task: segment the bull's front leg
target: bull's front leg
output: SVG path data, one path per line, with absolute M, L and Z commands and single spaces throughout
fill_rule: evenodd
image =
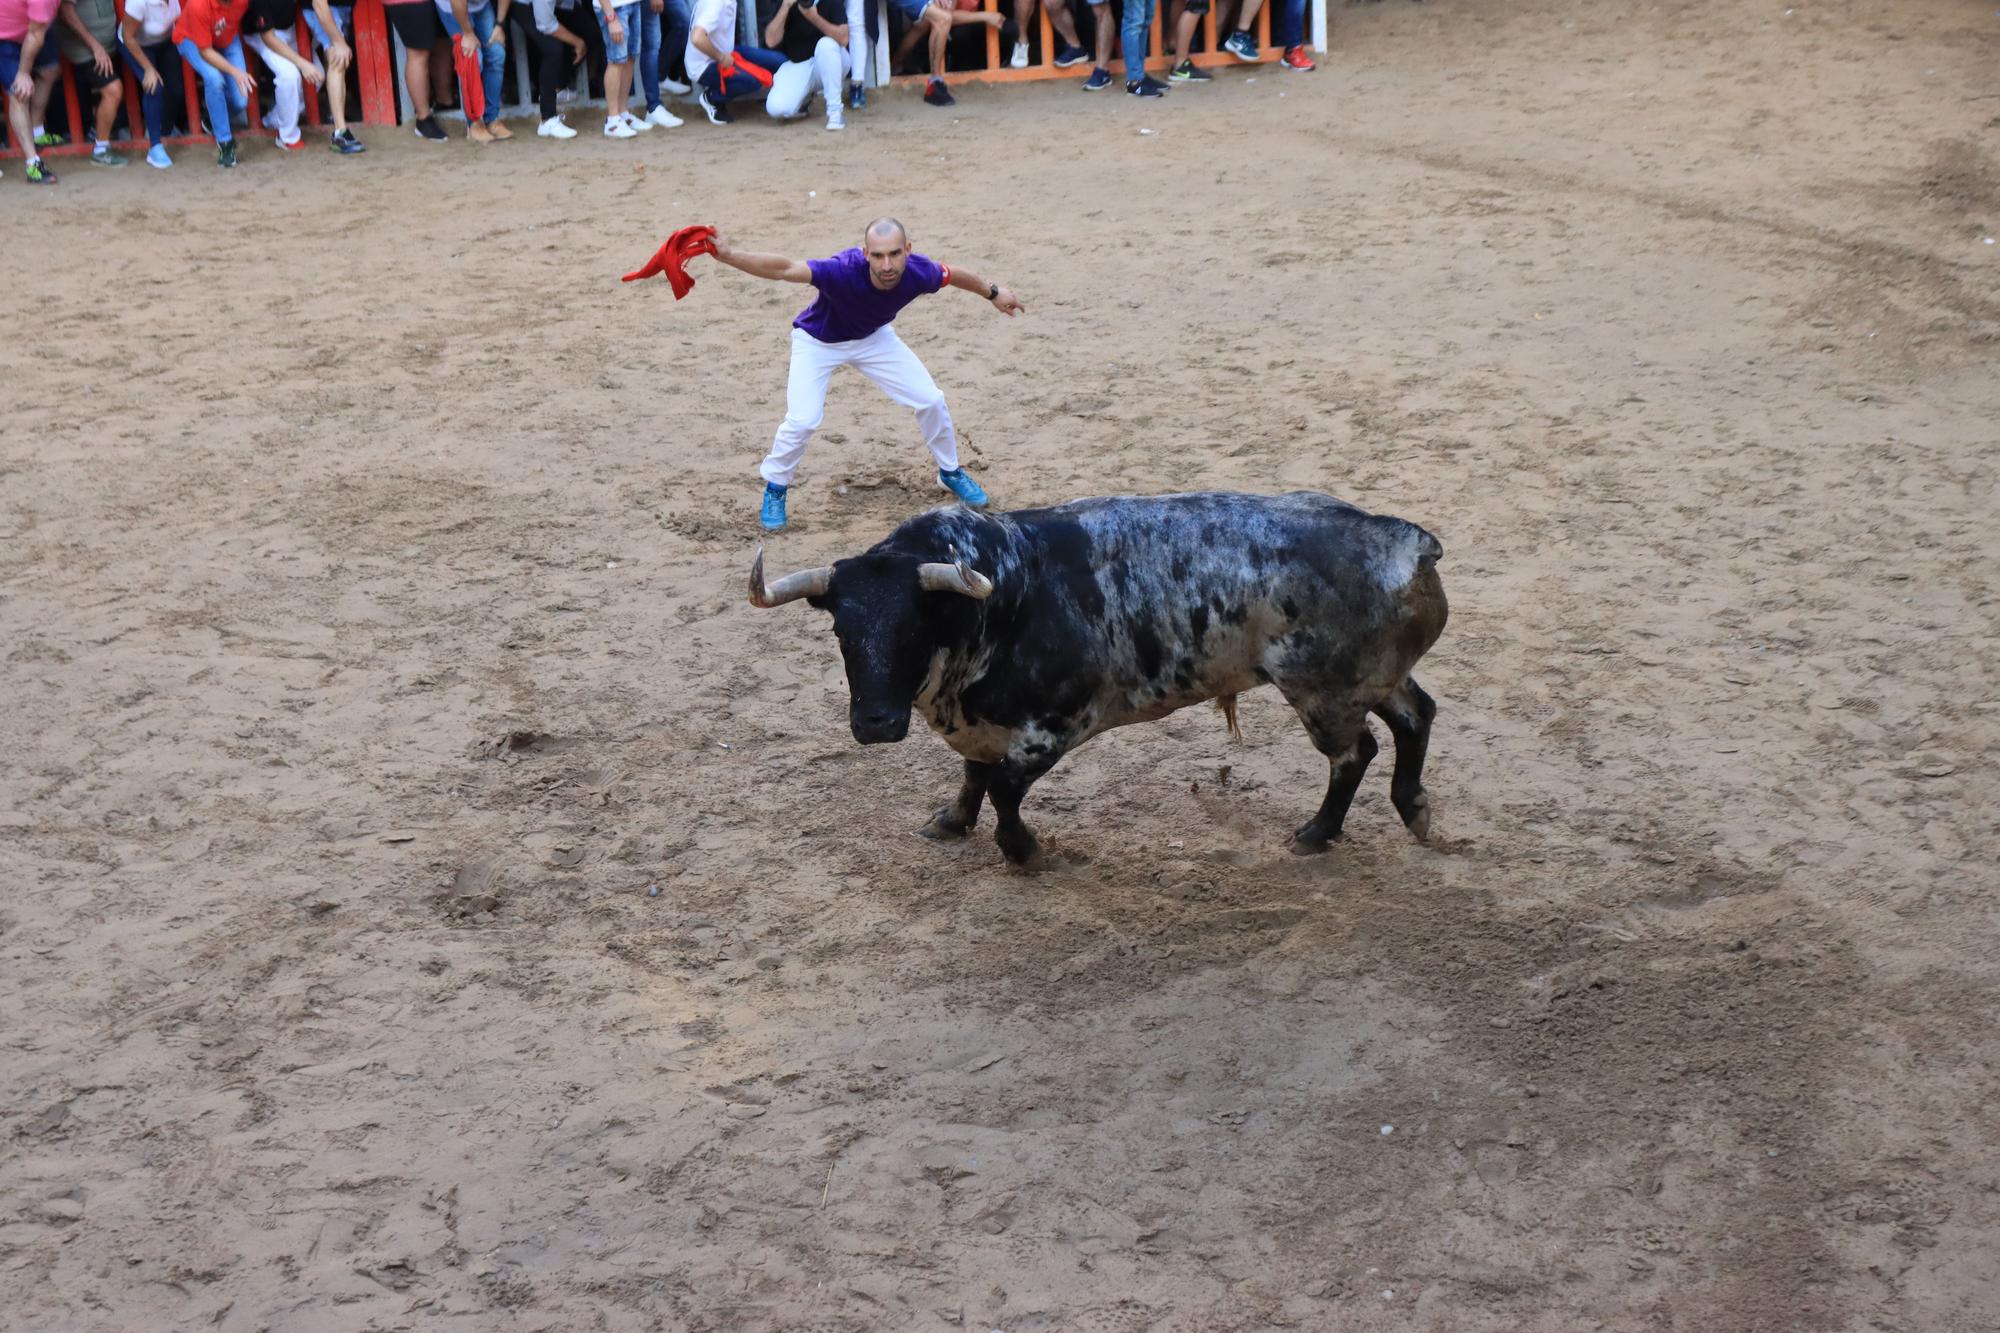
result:
M 919 832 L 922 836 L 935 840 L 950 840 L 963 837 L 976 825 L 982 804 L 990 786 L 996 765 L 966 760 L 964 767 L 964 777 L 961 790 L 951 804 L 939 809 Z
M 1003 764 L 993 776 L 988 789 L 996 816 L 995 840 L 1009 864 L 1022 867 L 1033 867 L 1039 864 L 1041 853 L 1038 841 L 1020 816 L 1019 807 L 1031 786 L 1047 770 L 1027 771 Z

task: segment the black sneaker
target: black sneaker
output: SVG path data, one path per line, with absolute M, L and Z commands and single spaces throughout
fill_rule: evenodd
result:
M 359 141 L 350 128 L 334 134 L 330 142 L 330 149 L 341 154 L 351 155 L 366 151 L 366 146 Z
M 445 142 L 448 136 L 437 124 L 433 115 L 415 120 L 413 124 L 414 132 L 418 138 L 433 142 Z
M 707 91 L 703 89 L 698 96 L 698 103 L 712 124 L 719 125 L 731 123 L 733 119 L 725 104 L 713 101 Z
M 1083 84 L 1083 91 L 1097 91 L 1109 87 L 1113 81 L 1110 71 L 1103 67 L 1095 67 L 1090 75 Z
M 1169 77 L 1170 82 L 1174 84 L 1191 84 L 1212 82 L 1214 78 L 1208 72 L 1193 65 L 1191 59 L 1185 59 L 1171 70 Z
M 225 169 L 234 168 L 237 164 L 237 145 L 233 139 L 219 144 L 217 158 L 218 166 Z
M 929 81 L 923 100 L 928 104 L 939 107 L 955 106 L 955 99 L 941 79 L 933 78 Z
M 1255 62 L 1259 60 L 1260 54 L 1255 38 L 1246 31 L 1238 30 L 1230 34 L 1222 44 L 1223 49 L 1240 61 Z
M 1126 83 L 1126 90 L 1128 94 L 1144 98 L 1158 98 L 1164 96 L 1168 86 L 1147 75 L 1139 81 Z
M 1053 62 L 1056 68 L 1068 68 L 1082 63 L 1090 59 L 1090 53 L 1080 46 L 1070 46 L 1059 41 L 1058 49 Z

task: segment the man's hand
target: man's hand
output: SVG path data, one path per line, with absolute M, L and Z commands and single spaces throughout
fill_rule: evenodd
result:
M 33 82 L 27 69 L 23 68 L 9 86 L 10 95 L 15 99 L 24 102 L 29 99 L 33 91 Z
M 344 41 L 337 36 L 327 52 L 329 69 L 336 71 L 346 70 L 352 59 L 352 48 Z
M 649 7 L 652 13 L 657 14 L 663 13 L 664 9 L 664 0 L 650 0 Z
M 461 55 L 470 60 L 476 60 L 479 56 L 479 44 L 475 35 L 468 29 L 461 33 L 459 40 Z
M 255 79 L 245 71 L 231 67 L 229 71 L 229 76 L 246 99 L 254 95 L 256 87 Z
M 94 69 L 101 76 L 108 77 L 112 75 L 115 67 L 110 53 L 100 44 L 93 40 L 91 44 L 91 58 Z
M 489 44 L 504 48 L 505 44 L 505 32 L 504 28 L 496 24 L 489 40 Z
M 323 85 L 325 76 L 316 64 L 308 60 L 300 59 L 297 63 L 300 69 L 302 78 L 311 86 L 316 89 Z
M 1002 313 L 1011 316 L 1024 312 L 1025 308 L 1008 288 L 1001 286 L 990 302 Z
M 733 254 L 731 247 L 719 234 L 712 238 L 714 249 L 714 256 L 718 261 L 727 263 Z
M 149 68 L 141 77 L 142 90 L 148 94 L 154 94 L 160 92 L 164 81 L 156 68 Z

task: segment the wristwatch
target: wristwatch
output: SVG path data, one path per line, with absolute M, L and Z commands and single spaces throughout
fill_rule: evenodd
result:
M 989 301 L 997 300 L 999 289 L 998 284 L 989 282 Z

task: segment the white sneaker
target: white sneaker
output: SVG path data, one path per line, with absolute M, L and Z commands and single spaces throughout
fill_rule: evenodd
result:
M 560 115 L 540 122 L 537 132 L 538 136 L 559 139 L 568 139 L 576 137 L 578 132 L 566 124 Z
M 650 122 L 634 116 L 629 111 L 620 116 L 625 125 L 636 133 L 643 132 L 649 132 L 654 127 Z
M 651 111 L 644 119 L 648 124 L 662 128 L 677 128 L 684 124 L 683 119 L 676 116 L 672 113 L 663 104 Z
M 829 104 L 826 126 L 827 131 L 843 131 L 845 127 L 844 111 L 837 102 Z
M 663 93 L 674 96 L 687 96 L 692 90 L 691 85 L 662 75 L 660 82 L 660 87 Z
M 625 118 L 619 117 L 609 117 L 606 122 L 603 131 L 604 136 L 619 139 L 629 139 L 637 137 L 637 133 L 626 123 Z
M 1024 69 L 1028 67 L 1030 62 L 1030 48 L 1026 42 L 1017 42 L 1012 49 L 1010 64 L 1013 69 Z

